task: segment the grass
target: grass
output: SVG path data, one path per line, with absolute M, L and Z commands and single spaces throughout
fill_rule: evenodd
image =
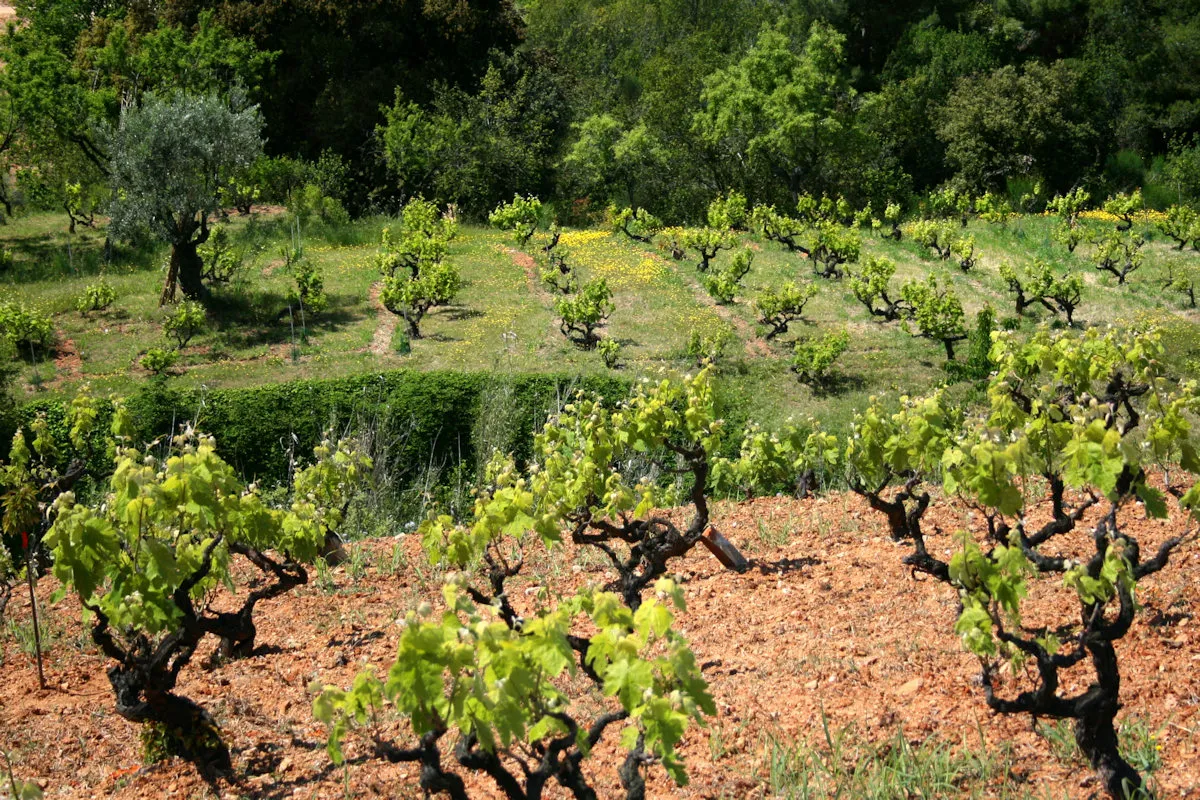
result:
M 312 226 L 303 233 L 305 256 L 321 268 L 331 307 L 320 315 L 288 315 L 285 297 L 295 281 L 279 253 L 292 237 L 283 217 L 255 216 L 229 220 L 235 244 L 245 253 L 246 267 L 235 285 L 217 288 L 209 306 L 210 328 L 183 351 L 171 382 L 182 386 L 229 387 L 395 369 L 598 373 L 607 371 L 598 353 L 577 348 L 559 333 L 552 297 L 515 262 L 508 237 L 488 228 L 464 226 L 450 253 L 466 284 L 453 306 L 434 310 L 422 324 L 423 338 L 403 345 L 404 324 L 373 304 L 370 290 L 379 277 L 373 263 L 382 226 L 395 222 L 381 217 L 338 227 Z M 746 240 L 757 254 L 735 304 L 717 307 L 702 288 L 693 261 L 676 262 L 654 249 L 602 231 L 567 231 L 561 239 L 583 279 L 605 277 L 613 290 L 616 309 L 603 333 L 623 344 L 623 373 L 633 378 L 695 368 L 685 351 L 691 331 L 711 332 L 731 323 L 736 336 L 721 367 L 738 413 L 770 424 L 789 416 L 815 416 L 831 431 L 844 430 L 855 408 L 863 407 L 871 395 L 921 392 L 945 378 L 942 347 L 872 319 L 853 297 L 848 282 L 814 278 L 805 260 L 768 242 Z M 27 396 L 71 396 L 85 380 L 99 393 L 128 393 L 149 377 L 136 363 L 149 347 L 166 347 L 158 304 L 166 248 L 118 249 L 110 262 L 104 260 L 103 231 L 83 228 L 72 238 L 59 214 L 21 216 L 0 230 L 0 246 L 14 252 L 15 266 L 0 278 L 0 291 L 51 311 L 62 342 L 70 341 L 80 358 L 75 365 L 48 352 L 23 356 L 19 382 Z M 996 269 L 1002 261 L 1019 264 L 1042 258 L 1086 275 L 1085 298 L 1076 316 L 1081 326 L 1163 323 L 1178 346 L 1171 349 L 1186 372 L 1200 367 L 1194 315 L 1185 298 L 1162 288 L 1169 260 L 1182 257 L 1148 229 L 1147 264 L 1122 288 L 1090 266 L 1086 244 L 1071 255 L 1051 240 L 1054 218 L 1022 217 L 1001 226 L 973 220 L 968 232 L 976 236 L 979 264 L 967 274 L 909 240 L 864 237 L 864 254 L 887 255 L 899 264 L 894 286 L 932 272 L 944 277 L 962 298 L 969 318 L 986 303 L 1024 332 L 1049 318 L 1043 310 L 1014 321 L 1013 303 Z M 816 392 L 799 384 L 786 368 L 794 339 L 839 328 L 851 333 L 851 346 L 835 367 L 841 377 L 834 388 Z M 819 292 L 792 331 L 769 344 L 757 336 L 752 300 L 760 291 L 789 279 L 817 281 Z M 102 272 L 118 296 L 110 311 L 84 316 L 75 311 L 76 297 Z
M 767 748 L 770 796 L 794 800 L 813 800 L 828 798 L 860 798 L 864 800 L 885 800 L 917 797 L 1014 798 L 1030 797 L 1029 788 L 1016 783 L 1011 774 L 1012 757 L 1008 746 L 992 747 L 965 742 L 956 748 L 932 739 L 914 743 L 908 740 L 900 728 L 888 739 L 877 744 L 857 744 L 859 737 L 851 726 L 833 732 L 823 715 L 822 720 L 824 739 L 817 744 L 770 739 Z

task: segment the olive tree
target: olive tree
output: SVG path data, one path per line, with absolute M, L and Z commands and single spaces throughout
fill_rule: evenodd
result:
M 219 194 L 238 170 L 247 168 L 262 153 L 261 120 L 256 106 L 245 106 L 237 96 L 225 100 L 215 95 L 193 96 L 178 93 L 168 98 L 149 94 L 140 106 L 126 106 L 110 138 L 112 195 L 110 233 L 119 237 L 130 237 L 146 230 L 171 246 L 170 265 L 160 302 L 173 302 L 178 286 L 188 297 L 199 298 L 205 294 L 203 280 L 204 264 L 196 249 L 210 237 L 209 217 L 219 211 Z

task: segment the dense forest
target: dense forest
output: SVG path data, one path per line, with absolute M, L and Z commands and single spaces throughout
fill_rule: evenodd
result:
M 1141 187 L 1149 205 L 1159 207 L 1200 198 L 1200 0 L 996 0 L 992 2 L 840 0 L 533 0 L 529 2 L 426 0 L 163 0 L 23 0 L 2 42 L 4 205 L 102 207 L 122 108 L 141 106 L 148 96 L 217 95 L 235 106 L 259 108 L 266 155 L 242 167 L 244 191 L 281 202 L 298 187 L 314 185 L 353 214 L 393 211 L 412 195 L 454 204 L 475 219 L 518 191 L 550 199 L 563 222 L 588 223 L 610 205 L 644 207 L 668 222 L 696 221 L 715 194 L 737 189 L 753 202 L 791 204 L 800 193 L 843 195 L 856 204 L 912 201 L 943 185 L 976 193 L 1005 191 L 1027 209 L 1080 185 L 1097 197 Z

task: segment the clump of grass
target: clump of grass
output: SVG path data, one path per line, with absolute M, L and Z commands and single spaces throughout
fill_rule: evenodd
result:
M 1011 755 L 1007 747 L 976 745 L 954 748 L 945 743 L 930 739 L 915 744 L 909 741 L 901 728 L 890 738 L 877 744 L 863 744 L 852 725 L 833 732 L 822 713 L 823 741 L 818 744 L 770 739 L 767 751 L 771 796 L 793 800 L 824 798 L 873 798 L 954 797 L 962 798 L 1029 797 L 1028 792 L 1014 783 L 1010 775 Z

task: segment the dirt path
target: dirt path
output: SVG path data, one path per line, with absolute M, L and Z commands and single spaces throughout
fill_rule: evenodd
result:
M 372 305 L 376 308 L 378 316 L 378 323 L 368 350 L 378 356 L 386 356 L 392 352 L 391 345 L 398 318 L 385 307 L 379 299 L 382 287 L 381 282 L 376 282 L 371 286 L 369 295 Z
M 544 344 L 553 348 L 560 340 L 561 332 L 553 320 L 555 296 L 546 290 L 541 281 L 538 273 L 536 261 L 532 256 L 525 252 L 511 247 L 504 247 L 502 251 L 510 257 L 515 265 L 521 267 L 525 274 L 530 293 L 536 298 L 538 302 L 549 310 L 552 315 L 551 325 L 544 339 Z
M 56 388 L 65 383 L 76 381 L 82 376 L 82 360 L 75 343 L 72 339 L 68 338 L 63 330 L 57 330 L 56 333 L 59 343 L 56 348 L 54 361 L 55 375 L 53 379 L 45 384 L 45 388 Z

